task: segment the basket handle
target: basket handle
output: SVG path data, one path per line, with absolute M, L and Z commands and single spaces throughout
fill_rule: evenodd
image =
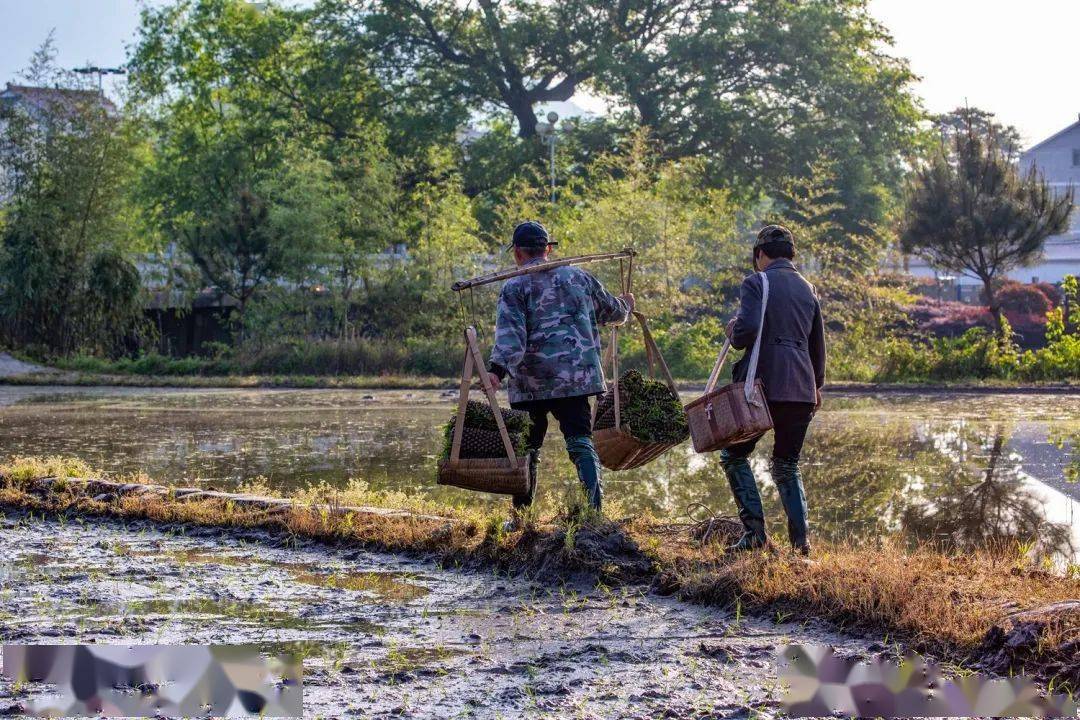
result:
M 456 463 L 460 458 L 460 452 L 462 441 L 465 415 L 471 386 L 474 362 L 467 344 L 459 393 L 459 401 L 452 441 L 450 459 L 451 463 Z
M 705 395 L 710 394 L 714 389 L 718 381 L 721 370 L 731 348 L 731 343 L 730 339 L 726 339 L 712 370 L 705 389 Z
M 617 326 L 611 327 L 611 361 L 613 380 L 614 422 L 614 426 L 617 431 L 621 429 L 621 404 L 619 386 L 618 353 L 617 347 L 618 345 Z
M 516 455 L 503 418 L 494 389 L 490 382 L 488 374 L 483 370 L 484 366 L 477 342 L 475 327 L 470 326 L 465 330 L 467 348 L 467 352 L 471 357 L 474 368 L 479 376 L 482 385 L 492 410 L 507 456 L 511 468 L 516 467 Z M 460 414 L 458 423 L 463 425 L 463 414 Z
M 670 389 L 677 397 L 678 393 L 677 386 L 668 366 L 649 328 L 647 318 L 641 313 L 634 311 L 634 316 L 638 321 L 642 329 L 650 375 L 655 377 L 654 363 L 659 367 L 665 381 Z
M 665 382 L 673 394 L 678 398 L 678 391 L 677 386 L 668 366 L 650 330 L 646 316 L 636 310 L 633 315 L 640 325 L 642 329 L 648 367 L 650 376 L 656 378 L 656 367 L 659 366 Z M 612 369 L 612 383 L 613 391 L 615 430 L 621 429 L 621 401 L 619 391 L 618 346 L 617 326 L 612 326 L 611 331 L 611 339 L 607 353 Z M 596 408 L 594 407 L 594 422 Z

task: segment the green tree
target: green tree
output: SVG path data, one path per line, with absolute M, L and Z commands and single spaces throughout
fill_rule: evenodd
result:
M 648 18 L 637 18 L 643 10 L 667 26 L 675 24 L 678 10 L 695 6 L 701 0 L 649 0 L 616 4 L 575 0 L 547 3 L 525 0 L 506 2 L 483 0 L 474 5 L 447 0 L 377 0 L 365 4 L 364 13 L 352 15 L 353 2 L 326 2 L 342 16 L 352 19 L 354 33 L 365 36 L 382 59 L 380 77 L 386 85 L 399 85 L 478 108 L 491 102 L 514 115 L 520 138 L 535 137 L 539 121 L 535 108 L 540 103 L 568 100 L 582 84 L 596 76 L 605 61 L 605 53 L 618 36 L 627 42 L 644 41 L 655 28 Z
M 692 299 L 691 287 L 704 287 L 718 266 L 729 265 L 746 257 L 739 246 L 736 226 L 737 206 L 727 192 L 702 188 L 703 161 L 664 161 L 644 133 L 638 133 L 625 153 L 605 155 L 591 166 L 589 176 L 581 180 L 576 204 L 553 215 L 552 226 L 562 243 L 560 250 L 570 254 L 607 252 L 632 246 L 639 254 L 634 263 L 634 292 L 640 296 L 642 308 L 663 308 L 665 313 L 685 307 Z
M 251 298 L 280 279 L 299 289 L 321 280 L 331 286 L 340 302 L 339 333 L 346 330 L 347 306 L 367 270 L 370 255 L 393 241 L 396 225 L 389 210 L 396 198 L 395 168 L 384 147 L 384 131 L 378 120 L 377 88 L 364 66 L 349 62 L 324 37 L 325 30 L 314 11 L 293 10 L 272 4 L 261 7 L 237 0 L 186 0 L 145 10 L 131 65 L 135 100 L 159 138 L 155 162 L 146 175 L 145 196 L 166 235 L 189 254 L 199 273 L 200 285 L 212 284 L 238 301 L 240 322 Z
M 985 297 L 999 329 L 1003 327 L 1001 307 L 997 299 L 995 281 L 1010 270 L 1030 264 L 1040 256 L 1046 237 L 1062 233 L 1067 229 L 1073 202 L 1072 191 L 1058 196 L 1033 169 L 1023 176 L 990 138 L 979 134 L 972 125 L 966 132 L 954 134 L 951 145 L 943 145 L 930 161 L 915 171 L 911 184 L 901 240 L 904 251 L 920 255 L 935 266 L 958 272 L 969 273 L 983 281 Z
M 1019 130 L 1013 125 L 1006 126 L 998 122 L 994 113 L 975 107 L 963 107 L 932 117 L 933 124 L 940 134 L 942 143 L 948 143 L 958 134 L 966 134 L 970 129 L 987 139 L 1012 162 L 1018 162 L 1023 147 Z
M 914 150 L 921 113 L 908 87 L 914 78 L 905 61 L 887 55 L 891 37 L 871 17 L 864 0 L 841 0 L 718 2 L 714 0 L 632 0 L 616 3 L 582 0 L 461 3 L 406 0 L 372 0 L 366 13 L 353 15 L 355 34 L 368 33 L 381 60 L 380 79 L 423 89 L 429 97 L 450 97 L 477 110 L 492 108 L 512 114 L 522 139 L 535 136 L 539 104 L 568 98 L 581 88 L 609 97 L 622 128 L 647 127 L 668 159 L 707 157 L 709 186 L 731 188 L 748 200 L 763 191 L 773 192 L 784 178 L 803 176 L 822 154 L 833 158 L 843 209 L 836 219 L 845 233 L 873 237 L 901 191 L 906 157 Z
M 36 54 L 25 80 L 38 88 L 36 102 L 8 104 L 2 111 L 3 142 L 0 151 L 0 197 L 6 197 L 0 216 L 0 318 L 8 341 L 62 354 L 80 351 L 115 354 L 143 328 L 139 275 L 133 263 L 134 252 L 140 245 L 140 213 L 132 204 L 131 191 L 143 142 L 135 126 L 96 90 L 80 86 L 77 77 L 56 68 L 55 51 L 50 38 Z

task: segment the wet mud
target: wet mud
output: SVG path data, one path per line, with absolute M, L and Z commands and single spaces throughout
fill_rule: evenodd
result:
M 777 623 L 652 595 L 643 586 L 608 587 L 523 580 L 450 568 L 415 559 L 304 542 L 285 545 L 271 536 L 194 528 L 160 529 L 149 524 L 44 520 L 8 514 L 0 523 L 0 641 L 12 643 L 257 644 L 267 652 L 293 651 L 304 656 L 304 717 L 531 718 L 690 718 L 773 717 L 781 711 L 775 657 L 778 646 L 793 643 L 826 643 L 857 657 L 882 648 L 808 623 Z M 18 714 L 21 701 L 44 687 L 15 687 L 0 678 L 0 714 Z

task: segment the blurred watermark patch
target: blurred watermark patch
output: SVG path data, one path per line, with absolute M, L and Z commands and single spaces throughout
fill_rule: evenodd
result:
M 43 682 L 55 685 L 55 693 L 34 698 L 26 703 L 24 714 L 42 717 L 112 716 L 117 717 L 211 716 L 231 717 L 302 717 L 302 662 L 286 652 L 264 657 L 253 645 L 192 646 L 52 645 L 3 645 L 2 675 L 15 683 Z
M 784 707 L 792 717 L 846 716 L 851 717 L 1076 717 L 1078 710 L 1076 701 L 1061 695 L 1045 695 L 1027 678 L 992 679 L 978 674 L 952 679 L 943 678 L 938 665 L 912 653 L 899 662 L 876 659 L 869 661 L 838 657 L 829 646 L 809 645 L 791 645 L 780 648 L 779 659 L 781 681 L 789 688 L 783 700 Z

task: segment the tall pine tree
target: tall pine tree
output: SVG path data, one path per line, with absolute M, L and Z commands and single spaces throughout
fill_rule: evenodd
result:
M 982 281 L 990 310 L 1001 329 L 1001 309 L 996 290 L 997 281 L 1008 271 L 1031 264 L 1040 257 L 1046 238 L 1067 231 L 1073 203 L 1073 192 L 1056 195 L 1034 168 L 1024 176 L 1007 157 L 991 133 L 979 133 L 969 121 L 964 131 L 955 133 L 924 166 L 916 170 L 910 187 L 901 242 L 904 251 L 923 257 L 934 266 L 975 276 Z

